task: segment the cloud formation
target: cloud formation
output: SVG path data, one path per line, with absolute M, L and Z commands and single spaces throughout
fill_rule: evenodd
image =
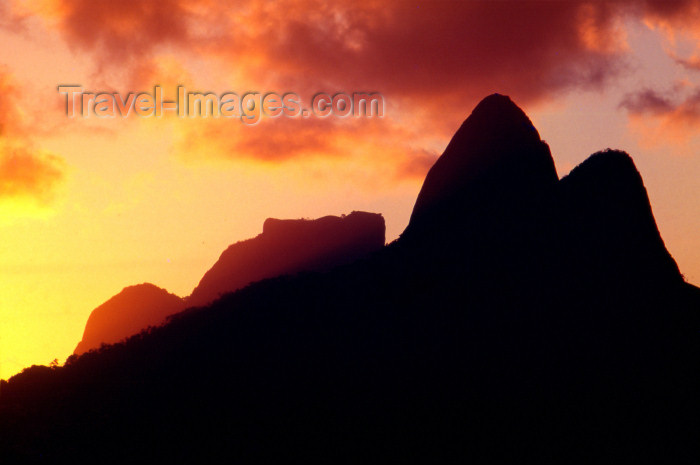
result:
M 31 130 L 24 119 L 20 103 L 21 99 L 19 87 L 14 83 L 11 75 L 4 71 L 0 71 L 0 135 L 0 200 L 28 200 L 43 206 L 52 200 L 57 188 L 63 180 L 65 171 L 65 164 L 62 159 L 54 155 L 37 150 L 33 141 Z
M 16 10 L 15 4 L 9 1 L 5 2 L 0 2 L 0 30 L 6 30 L 11 32 L 20 33 L 25 32 L 25 22 L 26 16 Z
M 40 4 L 36 11 L 52 21 L 56 21 L 69 44 L 77 49 L 95 52 L 100 60 L 110 61 L 116 66 L 134 64 L 142 57 L 150 55 L 151 50 L 167 44 L 178 42 L 186 43 L 189 39 L 188 19 L 193 14 L 184 0 L 160 0 L 156 2 L 146 2 L 139 0 L 123 0 L 117 3 L 105 1 L 78 0 L 72 1 L 50 0 Z
M 615 25 L 615 6 L 607 3 L 567 1 L 528 4 L 516 1 L 476 2 L 347 1 L 343 2 L 289 1 L 274 5 L 258 0 L 238 2 L 236 6 L 203 0 L 168 0 L 160 2 L 95 2 L 88 0 L 53 0 L 53 16 L 66 39 L 74 48 L 95 53 L 97 60 L 120 67 L 138 65 L 138 61 L 155 54 L 168 52 L 195 53 L 209 58 L 226 60 L 258 81 L 275 81 L 301 91 L 324 86 L 381 91 L 402 98 L 422 99 L 424 104 L 459 103 L 460 99 L 476 99 L 496 88 L 525 100 L 568 86 L 598 85 L 616 71 L 612 60 L 625 45 Z
M 682 23 L 694 28 L 687 18 L 699 2 L 593 2 L 589 1 L 543 2 L 498 1 L 438 2 L 400 0 L 323 2 L 316 0 L 291 0 L 273 4 L 263 0 L 247 0 L 234 3 L 205 0 L 167 0 L 159 2 L 94 2 L 90 0 L 47 0 L 43 9 L 34 10 L 60 31 L 74 50 L 93 54 L 97 66 L 128 72 L 128 84 L 148 89 L 156 82 L 179 74 L 206 81 L 215 69 L 231 82 L 261 91 L 296 92 L 309 95 L 319 91 L 382 91 L 388 103 L 386 123 L 364 123 L 362 137 L 381 147 L 390 138 L 408 154 L 417 154 L 427 139 L 447 138 L 481 98 L 493 92 L 509 94 L 520 104 L 536 103 L 571 89 L 600 88 L 624 70 L 624 56 L 628 50 L 623 23 L 630 15 L 658 25 Z M 282 121 L 242 128 L 212 120 L 181 125 L 182 148 L 208 146 L 211 156 L 279 161 L 320 154 L 336 157 L 356 152 L 350 144 L 362 125 L 356 122 Z M 168 76 L 159 79 L 164 57 L 170 62 Z M 423 166 L 423 162 L 407 163 L 399 158 L 397 166 Z M 397 168 L 400 172 L 421 174 L 420 170 Z
M 63 160 L 56 156 L 48 154 L 41 154 L 30 150 L 26 147 L 0 147 L 0 199 L 15 198 L 28 198 L 43 204 L 52 200 L 57 185 L 63 180 L 65 167 Z
M 620 107 L 627 110 L 630 118 L 631 125 L 647 144 L 653 146 L 663 143 L 671 143 L 682 146 L 700 130 L 700 90 L 685 91 L 684 86 L 678 86 L 667 93 L 650 89 L 644 89 L 638 92 L 627 94 L 620 103 Z
M 670 113 L 674 111 L 675 107 L 668 97 L 653 89 L 648 88 L 634 93 L 630 93 L 625 96 L 620 103 L 619 106 L 634 115 L 661 115 Z
M 667 39 L 666 53 L 680 65 L 690 70 L 700 70 L 700 0 L 683 0 L 667 1 L 657 0 L 644 2 L 642 15 L 644 22 L 653 29 L 661 31 Z M 679 51 L 681 44 L 690 45 L 692 50 Z
M 422 179 L 438 155 L 423 149 L 415 141 L 423 141 L 421 135 L 394 123 L 389 119 L 355 119 L 281 118 L 272 120 L 263 118 L 258 124 L 251 126 L 235 121 L 222 119 L 214 120 L 178 120 L 180 138 L 177 145 L 178 153 L 189 159 L 225 158 L 240 160 L 253 160 L 264 163 L 277 163 L 298 160 L 325 160 L 343 162 L 352 159 L 364 166 L 364 171 L 373 171 L 396 181 Z M 379 181 L 381 176 L 371 177 Z

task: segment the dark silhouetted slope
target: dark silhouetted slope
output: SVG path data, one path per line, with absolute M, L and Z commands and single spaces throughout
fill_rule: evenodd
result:
M 163 323 L 166 317 L 185 309 L 183 300 L 179 297 L 149 283 L 145 283 L 127 287 L 101 305 L 94 309 L 88 319 L 82 339 L 77 346 L 74 353 L 81 354 L 92 349 L 98 348 L 103 344 L 111 344 L 122 340 L 148 327 Z
M 231 245 L 224 251 L 219 259 L 203 277 L 186 301 L 189 306 L 203 305 L 218 299 L 221 295 L 243 287 L 248 284 L 262 279 L 305 271 L 322 271 L 363 258 L 385 246 L 385 224 L 382 215 L 356 211 L 344 217 L 328 216 L 313 220 L 284 220 L 268 218 L 263 225 L 263 233 L 254 238 Z
M 0 385 L 0 457 L 9 460 L 148 462 L 153 463 L 229 461 L 267 463 L 697 463 L 700 458 L 700 374 L 700 289 L 685 283 L 659 235 L 642 180 L 628 155 L 610 150 L 592 156 L 559 182 L 547 149 L 523 113 L 505 96 L 490 96 L 479 104 L 428 175 L 406 232 L 398 240 L 368 258 L 322 273 L 306 273 L 259 281 L 203 307 L 190 308 L 170 318 L 168 324 L 134 336 L 127 341 L 70 359 L 63 368 L 33 367 Z M 264 232 L 287 231 L 286 225 L 270 223 Z
M 253 282 L 286 274 L 292 274 L 304 271 L 327 271 L 335 267 L 355 261 L 381 249 L 385 243 L 385 223 L 381 214 L 355 211 L 345 217 L 329 216 L 313 220 L 284 220 L 268 218 L 263 225 L 263 233 L 252 239 L 239 242 L 228 247 L 211 269 L 207 271 L 191 295 L 183 299 L 151 284 L 144 284 L 128 287 L 95 309 L 90 315 L 81 341 L 73 352 L 78 355 L 95 348 L 120 341 L 149 327 L 163 323 L 166 317 L 183 310 L 186 306 L 200 306 L 214 301 L 223 294 L 237 290 Z

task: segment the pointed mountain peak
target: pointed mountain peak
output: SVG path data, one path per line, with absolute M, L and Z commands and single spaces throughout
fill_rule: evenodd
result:
M 477 207 L 481 208 L 494 201 L 525 196 L 552 186 L 557 182 L 558 178 L 548 145 L 543 141 L 527 116 L 508 96 L 492 94 L 481 101 L 455 134 L 442 155 L 428 173 L 415 205 L 407 231 L 435 227 L 435 222 L 452 219 Z
M 479 102 L 472 112 L 473 119 L 482 120 L 495 128 L 500 126 L 502 130 L 509 126 L 517 125 L 523 130 L 523 134 L 539 139 L 539 134 L 525 113 L 507 96 L 495 93 L 486 97 Z

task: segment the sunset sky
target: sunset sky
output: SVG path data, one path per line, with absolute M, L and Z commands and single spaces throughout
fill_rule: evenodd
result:
M 479 100 L 492 92 L 507 94 L 524 109 L 551 148 L 560 178 L 594 152 L 609 147 L 629 151 L 643 176 L 661 234 L 689 283 L 700 283 L 700 1 L 628 2 L 473 2 L 349 1 L 345 2 L 170 0 L 153 1 L 37 0 L 0 0 L 0 377 L 6 378 L 28 365 L 66 359 L 80 339 L 90 311 L 128 285 L 150 282 L 185 297 L 228 244 L 260 234 L 266 217 L 298 218 L 365 210 L 385 215 L 388 241 L 396 239 L 406 225 L 424 175 Z M 255 126 L 224 118 L 68 118 L 57 85 L 78 84 L 88 91 L 151 92 L 156 84 L 173 94 L 179 83 L 192 90 L 216 92 L 297 92 L 306 103 L 315 92 L 380 92 L 385 98 L 384 118 L 264 118 Z

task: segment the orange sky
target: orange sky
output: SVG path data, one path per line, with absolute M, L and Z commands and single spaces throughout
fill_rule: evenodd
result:
M 285 1 L 274 6 L 267 1 L 218 2 L 211 0 L 122 1 L 2 0 L 0 7 L 0 317 L 0 377 L 5 378 L 31 364 L 66 358 L 80 339 L 89 311 L 128 285 L 149 281 L 180 295 L 187 295 L 228 244 L 257 235 L 266 217 L 314 217 L 360 210 L 380 212 L 386 217 L 388 240 L 396 238 L 406 225 L 422 179 L 455 130 L 482 97 L 493 92 L 507 93 L 527 112 L 552 150 L 560 177 L 595 151 L 608 147 L 628 150 L 643 175 L 661 233 L 687 280 L 700 285 L 700 2 L 465 2 L 351 1 L 345 2 Z M 125 119 L 67 118 L 56 86 L 75 83 L 94 91 L 150 91 L 156 83 L 172 90 L 180 83 L 192 90 L 296 92 L 306 100 L 315 92 L 377 91 L 385 95 L 385 118 L 264 119 L 253 127 L 225 119 L 132 118 Z

